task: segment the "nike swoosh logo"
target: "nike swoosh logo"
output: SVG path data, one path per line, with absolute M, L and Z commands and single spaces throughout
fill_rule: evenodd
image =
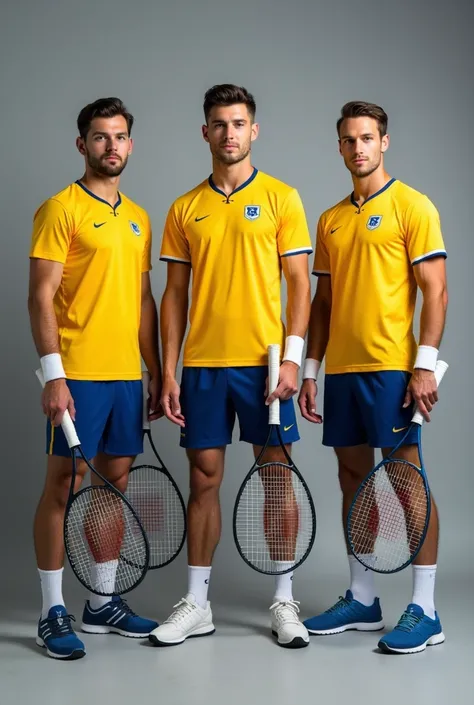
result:
M 343 226 L 338 226 L 338 227 L 331 229 L 330 234 L 332 234 L 336 232 L 336 231 L 342 227 Z
M 400 428 L 396 429 L 395 427 L 392 428 L 392 432 L 394 433 L 398 433 L 402 431 L 407 429 L 409 427 L 407 426 L 405 427 Z
M 201 217 L 198 218 L 198 217 L 195 218 L 195 222 L 199 222 L 211 216 L 209 215 L 211 214 Z
M 98 224 L 94 222 L 94 228 L 99 228 L 105 224 L 107 222 L 105 221 L 103 222 Z
M 289 425 L 291 426 L 284 426 L 284 431 L 286 432 L 290 430 L 294 425 L 294 424 Z

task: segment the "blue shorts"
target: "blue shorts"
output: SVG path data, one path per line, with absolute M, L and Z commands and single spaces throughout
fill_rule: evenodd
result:
M 142 381 L 98 381 L 66 380 L 74 401 L 76 412 L 75 425 L 85 457 L 91 459 L 99 452 L 117 456 L 134 456 L 143 452 L 142 409 Z M 59 456 L 70 457 L 70 451 L 61 427 L 53 427 L 48 419 L 47 424 L 47 454 Z
M 392 448 L 399 442 L 401 433 L 409 427 L 414 407 L 402 408 L 407 387 L 411 374 L 403 371 L 381 371 L 377 372 L 330 374 L 325 376 L 323 444 L 334 447 L 344 447 L 365 444 L 375 448 Z M 415 428 L 407 439 L 407 443 L 417 443 L 417 433 Z
M 232 443 L 232 434 L 236 415 L 238 416 L 240 429 L 240 440 L 256 445 L 264 446 L 268 435 L 269 407 L 265 405 L 265 387 L 268 371 L 266 365 L 253 367 L 205 368 L 187 367 L 183 369 L 180 402 L 186 425 L 181 431 L 180 446 L 194 449 L 220 447 Z M 288 444 L 298 441 L 299 437 L 293 399 L 280 402 L 280 427 L 283 443 Z M 278 445 L 278 439 L 275 431 L 270 440 L 270 445 Z

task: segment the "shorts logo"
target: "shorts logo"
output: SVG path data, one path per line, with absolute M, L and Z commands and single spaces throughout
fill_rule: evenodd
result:
M 129 221 L 130 226 L 132 231 L 136 236 L 140 236 L 141 235 L 141 231 L 139 225 L 136 223 L 132 221 Z
M 290 430 L 294 425 L 295 424 L 292 424 L 288 426 L 284 426 L 284 432 L 286 432 Z
M 397 428 L 393 427 L 392 430 L 393 433 L 398 433 L 402 431 L 407 429 L 409 427 L 405 426 L 407 427 Z
M 380 215 L 376 215 L 374 216 L 370 216 L 367 222 L 366 226 L 368 230 L 374 230 L 380 226 L 382 220 L 382 216 Z
M 244 214 L 245 218 L 251 221 L 256 220 L 260 215 L 260 211 L 261 207 L 258 205 L 246 205 L 244 208 Z

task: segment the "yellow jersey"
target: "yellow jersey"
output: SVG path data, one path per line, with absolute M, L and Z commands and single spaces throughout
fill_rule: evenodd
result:
M 316 249 L 313 274 L 331 276 L 332 300 L 329 339 L 326 354 L 326 373 L 331 374 L 388 370 L 412 371 L 417 348 L 413 332 L 413 325 L 417 288 L 413 267 L 426 259 L 447 256 L 437 210 L 428 197 L 392 178 L 383 188 L 368 199 L 361 207 L 355 202 L 353 194 L 322 214 L 318 223 Z
M 206 367 L 258 366 L 267 364 L 267 345 L 274 343 L 284 344 L 285 328 L 281 318 L 281 258 L 304 253 L 311 254 L 312 246 L 304 210 L 298 191 L 280 181 L 254 169 L 250 178 L 227 197 L 214 183 L 211 177 L 175 201 L 169 211 L 164 230 L 160 259 L 167 262 L 178 262 L 192 267 L 192 297 L 190 311 L 190 328 L 184 351 L 184 367 Z
M 121 194 L 114 206 L 96 196 L 79 182 L 75 182 L 41 205 L 34 217 L 30 257 L 61 262 L 64 266 L 62 280 L 54 299 L 54 307 L 58 324 L 59 348 L 67 378 L 81 380 L 137 380 L 141 378 L 141 358 L 139 348 L 139 330 L 141 310 L 141 275 L 151 269 L 151 229 L 149 217 L 143 209 Z

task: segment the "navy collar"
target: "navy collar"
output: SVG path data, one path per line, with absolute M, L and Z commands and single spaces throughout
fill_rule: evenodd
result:
M 88 189 L 78 180 L 76 180 L 76 184 L 85 191 L 88 195 L 114 209 L 114 210 L 120 205 L 122 201 L 120 192 L 118 192 L 118 199 L 115 205 L 113 206 L 106 200 L 99 197 L 92 192 Z
M 378 191 L 370 196 L 362 205 L 362 207 L 371 200 L 375 198 L 381 194 L 389 188 L 396 180 L 395 178 L 392 178 Z M 350 198 L 352 204 L 358 208 L 360 208 L 359 204 L 355 200 L 354 196 L 354 192 L 352 192 Z
M 247 187 L 256 177 L 258 173 L 258 169 L 254 167 L 253 173 L 251 175 L 246 181 L 234 190 L 231 194 L 227 195 L 220 189 L 216 186 L 214 182 L 211 174 L 209 177 L 208 182 L 210 186 L 213 190 L 227 198 L 229 198 L 236 193 Z

